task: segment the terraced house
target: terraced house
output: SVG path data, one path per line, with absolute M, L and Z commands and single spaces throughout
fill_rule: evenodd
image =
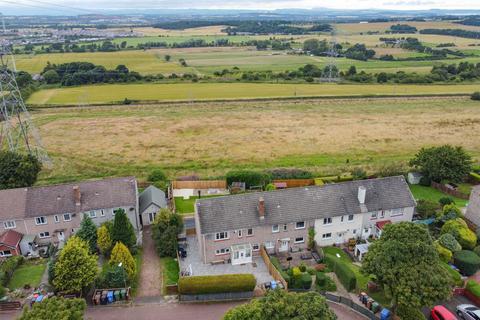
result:
M 51 242 L 56 243 L 62 243 L 78 230 L 84 215 L 89 215 L 97 226 L 108 220 L 112 220 L 117 210 L 124 209 L 136 231 L 140 230 L 137 181 L 134 177 L 124 177 L 76 183 L 4 190 L 0 190 L 0 228 L 7 230 L 13 230 L 24 235 L 23 239 L 29 239 L 26 250 L 22 250 L 22 254 L 35 253 L 36 249 Z
M 403 176 L 384 178 L 347 182 L 322 186 L 313 186 L 272 191 L 202 199 L 196 202 L 195 210 L 197 239 L 204 263 L 229 262 L 233 264 L 251 263 L 253 255 L 258 255 L 261 244 L 271 253 L 285 253 L 307 247 L 308 229 L 313 227 L 317 244 L 321 246 L 344 243 L 351 238 L 379 237 L 385 224 L 403 221 L 411 221 L 415 210 L 416 203 Z

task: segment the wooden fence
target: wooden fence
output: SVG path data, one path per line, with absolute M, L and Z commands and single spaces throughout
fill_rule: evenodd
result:
M 276 180 L 273 180 L 273 183 L 285 183 L 287 187 L 287 188 L 302 187 L 315 185 L 315 180 L 313 179 L 280 179 Z
M 22 306 L 21 302 L 17 301 L 8 301 L 10 302 L 4 301 L 6 302 L 0 302 L 0 311 L 7 311 L 18 310 L 22 308 Z
M 456 190 L 450 188 L 443 184 L 435 182 L 432 181 L 431 184 L 432 187 L 445 193 L 458 198 L 467 200 L 469 199 L 469 195 L 467 195 Z
M 227 184 L 226 180 L 199 180 L 197 181 L 172 181 L 172 188 L 175 189 L 227 189 Z
M 260 251 L 262 257 L 264 262 L 265 263 L 270 274 L 272 276 L 274 280 L 282 283 L 286 291 L 287 289 L 288 291 L 288 284 L 284 278 L 282 277 L 280 273 L 276 268 L 271 262 L 269 257 L 263 245 L 262 244 Z

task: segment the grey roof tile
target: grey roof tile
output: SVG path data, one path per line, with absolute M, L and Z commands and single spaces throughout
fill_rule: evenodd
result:
M 149 186 L 140 194 L 139 199 L 139 207 L 140 213 L 143 213 L 152 203 L 156 205 L 161 208 L 165 208 L 167 207 L 167 203 L 165 193 L 161 190 L 157 188 L 154 186 Z

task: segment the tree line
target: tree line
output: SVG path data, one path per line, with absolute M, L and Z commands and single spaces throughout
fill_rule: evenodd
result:
M 460 29 L 424 29 L 419 31 L 422 34 L 443 35 L 458 37 L 474 39 L 480 39 L 480 32 Z

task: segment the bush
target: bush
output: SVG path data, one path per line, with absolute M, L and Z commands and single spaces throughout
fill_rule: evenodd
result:
M 448 249 L 444 247 L 437 242 L 435 242 L 435 246 L 441 260 L 446 263 L 450 262 L 452 258 L 452 252 Z
M 460 218 L 447 221 L 441 228 L 441 234 L 445 234 L 448 233 L 452 234 L 462 247 L 463 249 L 467 249 L 471 250 L 475 247 L 477 240 L 475 233 L 470 230 L 464 220 Z
M 453 252 L 456 252 L 461 250 L 462 248 L 461 246 L 455 238 L 454 236 L 448 233 L 441 235 L 438 240 L 438 243 L 445 248 Z
M 461 250 L 454 254 L 454 260 L 455 266 L 459 268 L 462 273 L 467 276 L 473 275 L 480 267 L 480 257 L 472 251 L 465 250 Z
M 272 183 L 270 183 L 266 185 L 265 190 L 266 191 L 272 191 L 276 190 L 276 186 Z
M 455 204 L 455 200 L 454 202 L 453 198 L 449 197 L 443 197 L 438 200 L 438 201 L 442 207 L 442 208 L 447 205 L 454 204 Z
M 307 290 L 311 288 L 312 278 L 312 276 L 308 273 L 302 273 L 296 277 L 294 277 L 294 282 L 291 286 L 291 288 L 296 289 L 302 289 Z
M 475 172 L 471 172 L 470 175 L 470 177 L 474 179 L 476 182 L 480 182 L 480 174 L 479 174 Z
M 353 180 L 362 180 L 367 178 L 367 173 L 363 168 L 357 167 L 352 170 L 351 174 L 353 178 Z
M 253 291 L 256 285 L 255 277 L 251 274 L 228 274 L 230 275 L 202 276 L 183 277 L 179 279 L 178 286 L 179 293 L 184 294 L 207 294 L 214 293 L 237 292 L 248 292 Z
M 268 170 L 266 171 L 271 177 L 271 179 L 311 179 L 314 177 L 312 173 L 308 171 L 302 169 L 290 168 L 279 168 L 277 169 Z
M 270 257 L 270 260 L 271 262 L 279 272 L 286 282 L 289 283 L 291 282 L 291 278 L 289 274 L 283 270 L 280 264 L 280 263 L 276 257 Z
M 316 282 L 320 291 L 326 291 L 333 292 L 337 290 L 337 288 L 335 282 L 323 272 L 317 272 L 316 277 Z
M 480 256 L 480 246 L 476 246 L 473 251 L 475 251 L 473 252 Z
M 448 264 L 443 264 L 444 267 L 447 272 L 450 276 L 455 286 L 459 287 L 463 287 L 464 282 L 460 273 L 454 269 Z
M 480 284 L 474 280 L 468 280 L 466 285 L 466 289 L 472 293 L 475 296 L 479 298 L 480 298 Z
M 22 264 L 24 260 L 23 256 L 14 256 L 7 258 L 0 266 L 0 285 L 6 286 L 10 280 L 11 276 L 12 276 L 14 271 Z
M 422 176 L 420 179 L 419 184 L 422 186 L 431 186 L 431 179 L 425 176 Z
M 379 177 L 384 177 L 397 176 L 404 175 L 407 173 L 407 169 L 405 165 L 399 162 L 392 162 L 394 163 L 385 164 L 381 166 L 377 173 L 378 178 Z
M 300 271 L 302 272 L 306 272 L 307 267 L 306 266 L 304 263 L 302 263 L 298 266 Z
M 434 201 L 420 199 L 422 200 L 418 200 L 417 204 L 416 211 L 423 219 L 427 219 L 435 216 L 436 215 L 436 211 L 440 209 L 440 207 L 438 203 Z
M 399 305 L 397 309 L 397 315 L 403 320 L 426 320 L 426 318 L 422 312 L 418 309 L 402 305 Z
M 237 171 L 231 171 L 226 174 L 227 185 L 231 185 L 234 182 L 245 182 L 247 189 L 253 187 L 259 186 L 263 188 L 266 185 L 271 182 L 271 178 L 269 174 L 255 171 L 241 170 Z
M 167 180 L 166 174 L 161 170 L 159 169 L 154 169 L 149 175 L 147 179 L 151 182 L 163 181 Z
M 340 261 L 336 261 L 334 270 L 341 283 L 342 283 L 346 290 L 351 291 L 355 289 L 356 287 L 356 276 L 355 274 L 347 265 Z
M 475 92 L 471 95 L 471 99 L 473 100 L 480 101 L 480 92 Z

